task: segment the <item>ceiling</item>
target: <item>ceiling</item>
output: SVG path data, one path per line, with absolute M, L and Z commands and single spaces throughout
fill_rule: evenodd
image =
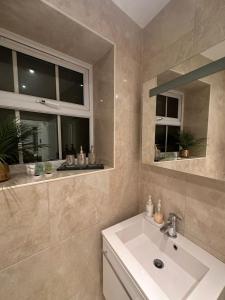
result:
M 144 28 L 160 11 L 163 7 L 167 5 L 170 0 L 111 0 L 124 12 L 135 22 L 141 27 Z

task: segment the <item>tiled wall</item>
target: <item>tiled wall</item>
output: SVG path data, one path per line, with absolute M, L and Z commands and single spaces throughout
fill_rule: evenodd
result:
M 94 174 L 84 175 L 72 178 L 2 191 L 0 193 L 0 300 L 11 300 L 58 300 L 102 300 L 101 281 L 101 229 L 136 214 L 138 210 L 138 187 L 140 104 L 140 57 L 141 53 L 140 28 L 135 24 L 109 0 L 82 1 L 59 1 L 48 1 L 58 9 L 112 41 L 116 44 L 115 85 L 115 169 Z M 46 38 L 46 44 L 50 45 L 56 33 L 52 31 L 52 38 L 45 33 L 38 31 L 39 25 L 36 18 L 31 26 L 22 25 L 23 32 L 30 38 L 34 37 Z M 17 1 L 10 1 L 6 3 L 13 6 L 14 22 L 25 22 L 17 19 L 17 8 L 23 6 L 24 16 L 31 18 L 30 4 L 35 10 L 36 4 L 42 2 L 26 0 L 22 4 Z M 44 13 L 39 4 L 36 10 L 37 14 Z M 46 26 L 53 21 L 46 18 Z
M 127 180 L 124 172 L 122 184 L 118 170 L 113 171 L 106 171 L 96 174 L 83 175 L 72 178 L 1 191 L 0 196 L 0 269 L 0 299 L 8 300 L 17 299 L 60 299 L 101 299 L 101 241 L 100 230 L 137 212 L 136 179 Z
M 143 41 L 144 41 L 143 58 L 144 82 L 149 80 L 155 75 L 169 68 L 225 39 L 225 5 L 224 1 L 217 0 L 213 1 L 207 0 L 173 0 L 160 13 L 144 30 Z M 184 175 L 163 169 L 160 169 L 143 165 L 140 176 L 141 206 L 142 209 L 148 194 L 151 193 L 155 201 L 159 198 L 163 200 L 163 208 L 166 215 L 173 210 L 183 216 L 183 220 L 180 225 L 180 230 L 187 236 L 195 242 L 225 262 L 225 188 L 223 182 L 219 183 L 214 180 L 208 180 L 189 175 Z M 219 112 L 214 110 L 214 116 Z M 225 159 L 220 158 L 220 163 Z M 219 132 L 214 132 L 214 134 L 219 134 Z
M 162 198 L 165 212 L 176 211 L 182 215 L 184 219 L 180 228 L 185 234 L 212 253 L 225 260 L 225 235 L 225 189 L 218 182 L 204 181 L 192 176 L 182 176 L 173 172 L 162 171 L 145 166 L 141 169 L 140 194 L 138 188 L 140 117 L 140 65 L 141 37 L 140 30 L 132 21 L 108 0 L 97 0 L 93 1 L 83 0 L 46 0 L 45 3 L 49 3 L 61 11 L 116 43 L 115 94 L 115 169 L 95 174 L 91 174 L 53 182 L 12 189 L 0 192 L 0 299 L 9 300 L 50 300 L 102 300 L 101 283 L 101 229 L 138 213 L 138 198 L 142 207 L 148 193 L 152 194 L 155 199 Z M 169 5 L 151 24 L 144 32 L 145 43 L 144 62 L 144 79 L 148 80 L 153 75 L 224 38 L 225 28 L 224 17 L 225 9 L 223 1 L 197 0 L 172 0 Z M 28 28 L 24 24 L 24 31 L 31 34 L 38 25 L 34 19 L 34 28 Z M 30 0 L 23 1 L 25 15 L 30 13 L 26 9 Z M 53 20 L 46 19 L 46 26 Z M 16 1 L 9 0 L 15 5 Z
M 94 93 L 93 98 L 94 106 L 94 131 L 95 151 L 98 156 L 99 160 L 105 164 L 105 165 L 113 167 L 114 165 L 114 103 L 114 53 L 113 48 L 101 59 L 94 65 L 93 72 L 93 87 Z

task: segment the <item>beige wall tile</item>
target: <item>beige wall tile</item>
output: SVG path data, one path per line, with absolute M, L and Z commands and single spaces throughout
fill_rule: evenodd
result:
M 89 300 L 94 299 L 98 300 L 102 299 L 101 290 L 101 251 L 99 251 L 101 244 L 101 235 L 100 233 L 101 227 L 97 226 L 96 226 L 80 232 L 61 243 L 54 246 L 6 269 L 0 272 L 0 277 L 1 281 L 0 288 L 0 299 L 11 300 L 23 299 L 26 300 L 58 300 L 66 299 Z
M 223 0 L 217 0 L 213 1 L 207 0 L 198 0 L 196 3 L 195 33 L 194 42 L 196 53 L 208 48 L 218 42 L 224 40 L 225 32 L 225 22 L 224 17 L 225 9 L 225 5 Z
M 67 238 L 102 221 L 106 218 L 105 214 L 107 211 L 109 203 L 109 189 L 108 172 L 96 174 L 91 174 L 87 176 L 82 176 L 64 180 L 49 183 L 49 210 L 50 216 L 51 236 L 53 243 Z
M 27 300 L 51 300 L 50 295 L 50 289 L 51 263 L 49 253 L 48 251 L 44 251 L 27 259 L 16 264 L 0 272 L 0 299 L 9 300 L 16 300 L 20 299 Z
M 138 63 L 140 59 L 141 44 L 136 42 L 140 39 L 140 35 L 141 29 L 109 0 L 104 0 L 104 4 L 101 0 L 95 0 L 95 2 L 89 1 L 76 1 L 46 0 L 43 2 L 50 4 L 54 7 L 58 9 L 62 12 L 81 23 L 95 31 L 114 42 L 115 42 L 118 48 L 116 49 L 122 48 L 125 57 L 132 57 Z
M 149 59 L 154 56 L 168 48 L 168 46 L 174 43 L 189 32 L 193 30 L 194 25 L 195 9 L 195 0 L 191 0 L 187 1 L 183 0 L 175 0 L 170 2 L 144 29 L 144 38 L 143 43 L 144 53 L 148 51 Z
M 41 1 L 34 1 L 24 0 L 23 2 L 10 0 L 9 1 L 1 3 L 0 22 L 0 27 L 5 28 L 15 33 L 21 34 L 26 37 L 48 46 L 64 53 L 85 61 L 92 64 L 99 60 L 109 50 L 111 46 L 97 35 L 94 34 L 85 28 L 74 22 L 59 12 L 52 9 Z M 32 27 L 28 25 L 32 23 Z
M 100 269 L 101 253 L 99 250 L 101 246 L 101 242 L 100 227 L 93 226 L 93 227 L 81 232 L 61 243 L 51 250 L 51 261 L 52 265 L 51 276 L 51 295 L 50 299 L 58 300 L 65 299 L 69 299 L 86 300 L 97 299 L 97 297 L 100 293 Z
M 187 186 L 187 190 L 185 228 L 186 233 L 201 241 L 205 246 L 209 248 L 214 249 L 220 254 L 225 256 L 225 196 L 224 192 L 218 191 L 214 189 L 205 186 L 201 186 L 194 184 L 189 183 Z
M 0 192 L 0 269 L 1 269 L 17 262 L 47 247 L 48 247 L 50 239 L 49 220 L 48 215 L 48 193 L 46 184 L 40 184 L 27 187 L 4 190 Z
M 97 156 L 96 159 L 105 165 L 113 167 L 114 165 L 114 49 L 112 49 L 99 61 L 95 64 L 93 69 L 93 73 L 94 83 L 93 81 L 94 89 L 94 130 L 95 152 Z

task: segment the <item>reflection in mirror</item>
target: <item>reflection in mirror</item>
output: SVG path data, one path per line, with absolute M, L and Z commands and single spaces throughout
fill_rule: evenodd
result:
M 149 92 L 150 98 L 146 96 L 143 100 L 143 135 L 142 160 L 154 165 L 183 172 L 225 180 L 225 165 L 224 160 L 225 150 L 225 140 L 223 130 L 225 127 L 225 66 L 225 41 L 184 62 L 160 74 L 148 82 Z M 154 120 L 149 123 L 149 119 Z
M 156 152 L 155 157 L 155 161 L 168 160 L 175 159 L 205 157 L 206 155 L 206 146 L 208 122 L 210 90 L 210 84 L 204 82 L 199 80 L 196 80 L 183 86 L 177 87 L 176 89 L 156 96 L 156 113 L 155 136 L 155 146 Z M 168 71 L 158 76 L 158 82 L 162 82 L 166 77 L 168 81 L 173 79 L 176 72 Z

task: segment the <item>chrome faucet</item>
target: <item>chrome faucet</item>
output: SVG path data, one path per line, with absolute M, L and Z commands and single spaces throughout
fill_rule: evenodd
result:
M 177 220 L 182 220 L 182 218 L 178 216 L 174 213 L 170 213 L 167 222 L 159 230 L 165 234 L 166 234 L 170 237 L 175 238 L 177 237 Z

